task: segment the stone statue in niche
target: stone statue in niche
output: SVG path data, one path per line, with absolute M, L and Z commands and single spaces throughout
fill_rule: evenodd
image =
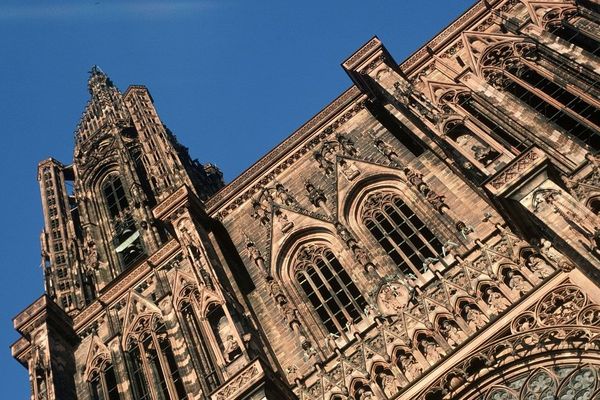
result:
M 466 335 L 459 328 L 455 322 L 445 319 L 441 324 L 440 328 L 440 332 L 444 337 L 450 346 L 455 347 L 459 345 L 465 338 L 466 340 Z
M 256 200 L 252 203 L 253 210 L 252 217 L 258 220 L 259 220 L 262 225 L 266 225 L 269 223 L 270 219 L 270 211 L 262 204 Z
M 421 351 L 425 357 L 432 365 L 438 362 L 442 358 L 443 354 L 442 350 L 438 343 L 434 339 L 430 338 L 423 338 L 419 343 L 419 347 Z
M 498 291 L 491 288 L 488 288 L 485 293 L 487 297 L 487 303 L 489 307 L 493 314 L 498 314 L 503 311 L 510 306 L 510 302 L 500 293 Z
M 231 362 L 241 354 L 241 350 L 239 344 L 235 339 L 233 335 L 229 334 L 231 335 L 227 335 L 224 345 L 224 352 L 225 358 L 227 362 Z
M 384 393 L 388 398 L 392 398 L 399 392 L 401 388 L 395 377 L 390 373 L 385 371 L 381 371 L 378 375 L 379 380 L 381 383 L 381 387 Z
M 469 327 L 474 331 L 478 329 L 483 327 L 488 321 L 487 317 L 480 311 L 474 306 L 470 304 L 466 304 L 463 309 L 463 315 Z
M 511 270 L 507 274 L 506 276 L 508 280 L 508 285 L 512 290 L 520 295 L 522 295 L 528 292 L 532 289 L 532 285 L 523 278 L 520 274 L 515 272 Z
M 551 275 L 555 271 L 543 258 L 535 254 L 531 254 L 527 260 L 526 265 L 539 279 L 543 279 Z
M 411 353 L 403 352 L 398 358 L 398 366 L 409 382 L 418 378 L 422 373 L 422 368 L 420 365 Z
M 374 394 L 373 393 L 369 386 L 362 386 L 355 392 L 355 396 L 356 400 L 375 400 Z

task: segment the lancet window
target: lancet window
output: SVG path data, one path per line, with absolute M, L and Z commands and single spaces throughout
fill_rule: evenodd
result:
M 365 225 L 403 274 L 410 276 L 420 277 L 426 270 L 426 259 L 431 258 L 438 258 L 441 253 L 442 245 L 439 239 L 395 192 L 380 191 L 371 194 L 366 198 L 362 212 L 362 219 Z
M 127 211 L 129 204 L 125 191 L 120 178 L 117 174 L 112 174 L 107 177 L 102 185 L 101 189 L 109 216 L 112 220 L 113 235 L 113 245 L 121 264 L 123 270 L 133 265 L 145 254 L 140 233 L 132 216 Z
M 480 104 L 477 104 L 470 92 L 464 91 L 457 92 L 453 90 L 448 92 L 441 97 L 440 101 L 448 113 L 454 113 L 468 117 L 462 123 L 463 128 L 471 131 L 473 135 L 486 134 L 492 137 L 498 142 L 515 154 L 518 154 L 528 148 L 531 142 L 524 138 L 519 137 L 512 133 L 509 133 L 496 122 L 490 119 L 489 113 L 483 112 Z
M 141 319 L 128 339 L 127 352 L 130 365 L 130 372 L 133 389 L 133 396 L 135 400 L 161 400 L 184 399 L 186 394 L 179 370 L 163 323 L 153 316 L 148 316 Z
M 600 119 L 598 110 L 589 98 L 573 89 L 567 90 L 547 77 L 544 69 L 539 67 L 535 62 L 538 56 L 537 51 L 534 44 L 525 42 L 512 42 L 496 46 L 486 51 L 481 61 L 483 76 L 492 84 L 509 92 L 565 131 L 596 150 L 600 150 Z
M 120 398 L 118 390 L 117 381 L 113 366 L 109 361 L 99 358 L 98 366 L 94 368 L 89 375 L 89 379 L 88 381 L 92 400 L 119 400 Z
M 206 338 L 205 327 L 201 322 L 197 312 L 197 306 L 192 298 L 183 300 L 180 306 L 180 310 L 182 318 L 182 325 L 186 334 L 186 338 L 191 355 L 201 381 L 201 385 L 205 393 L 211 392 L 219 386 L 221 381 L 216 365 L 217 365 L 215 355 L 211 350 L 209 343 Z
M 118 217 L 128 206 L 128 202 L 120 178 L 116 175 L 110 175 L 105 181 L 102 187 L 102 191 L 108 208 L 109 214 L 112 218 Z
M 600 56 L 600 43 L 597 38 L 593 38 L 589 33 L 584 30 L 579 29 L 571 23 L 570 23 L 568 19 L 564 19 L 554 26 L 550 27 L 550 32 L 564 40 L 596 56 Z
M 307 297 L 328 332 L 339 334 L 345 330 L 346 325 L 352 321 L 357 322 L 362 319 L 362 310 L 366 307 L 367 303 L 356 285 L 352 280 L 350 276 L 330 249 L 324 246 L 310 245 L 300 249 L 296 258 L 294 266 L 295 276 L 298 283 Z

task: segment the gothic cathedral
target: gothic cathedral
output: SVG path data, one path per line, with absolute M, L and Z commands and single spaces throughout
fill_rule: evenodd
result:
M 68 165 L 51 158 L 39 163 L 38 174 L 45 219 L 41 237 L 45 293 L 13 319 L 21 338 L 12 345 L 12 354 L 29 372 L 32 400 L 366 400 L 370 399 L 459 400 L 600 400 L 600 5 L 596 0 L 486 0 L 478 2 L 400 65 L 375 37 L 341 64 L 354 85 L 227 186 L 217 166 L 199 163 L 161 122 L 147 87 L 132 86 L 122 93 L 97 66 L 91 70 L 88 85 L 91 96 L 76 131 L 73 163 Z

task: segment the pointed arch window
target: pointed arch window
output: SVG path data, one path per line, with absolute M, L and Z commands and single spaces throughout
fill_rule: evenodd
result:
M 128 206 L 128 202 L 120 179 L 115 173 L 107 178 L 102 186 L 102 192 L 104 196 L 109 213 L 112 218 L 118 217 Z
M 107 360 L 99 358 L 98 367 L 94 368 L 89 375 L 88 383 L 92 400 L 120 400 L 118 389 L 116 376 L 112 364 Z
M 211 350 L 205 337 L 203 326 L 200 321 L 196 312 L 197 308 L 193 304 L 193 300 L 185 299 L 180 306 L 180 310 L 182 317 L 182 323 L 190 352 L 199 376 L 201 385 L 206 393 L 213 392 L 221 383 L 221 379 L 218 372 L 215 355 Z
M 331 250 L 324 246 L 311 245 L 302 247 L 299 251 L 294 264 L 295 278 L 310 302 L 328 332 L 339 334 L 345 330 L 345 326 L 352 321 L 357 322 L 362 319 L 362 311 L 368 304 L 356 285 Z
M 182 399 L 186 398 L 186 394 L 177 363 L 168 338 L 164 324 L 154 316 L 141 319 L 136 328 L 129 338 L 127 350 L 130 366 L 131 377 L 135 400 L 161 400 Z
M 424 261 L 428 258 L 438 258 L 441 253 L 442 245 L 439 239 L 396 193 L 392 192 L 381 191 L 370 194 L 366 199 L 362 211 L 362 220 L 369 231 L 404 275 L 420 277 L 426 270 Z
M 484 106 L 476 101 L 472 93 L 465 89 L 463 90 L 457 90 L 453 89 L 448 91 L 441 96 L 439 101 L 444 111 L 448 114 L 456 114 L 468 117 L 463 122 L 463 126 L 476 133 L 480 132 L 489 135 L 516 155 L 528 148 L 531 143 L 526 139 L 518 137 L 515 132 L 509 132 L 503 128 L 500 124 L 490 118 L 491 113 L 482 111 Z
M 482 57 L 481 63 L 483 76 L 491 84 L 510 93 L 566 132 L 596 150 L 600 150 L 600 113 L 594 102 L 581 93 L 575 94 L 574 89 L 567 90 L 547 77 L 536 63 L 538 56 L 537 49 L 533 43 L 525 42 L 510 42 L 495 46 L 487 50 Z
M 600 42 L 599 42 L 584 31 L 577 28 L 567 21 L 565 19 L 555 26 L 550 28 L 550 32 L 571 44 L 582 49 L 600 58 Z

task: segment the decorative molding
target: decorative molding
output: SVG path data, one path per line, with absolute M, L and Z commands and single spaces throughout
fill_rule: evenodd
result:
M 186 198 L 189 192 L 188 188 L 184 185 L 171 194 L 164 200 L 158 205 L 152 211 L 155 218 L 162 219 L 174 206 L 184 201 Z
M 506 167 L 502 170 L 486 184 L 486 188 L 496 195 L 498 195 L 506 190 L 509 185 L 519 180 L 523 177 L 526 172 L 530 171 L 533 167 L 542 163 L 547 158 L 541 150 L 533 146 L 530 150 L 522 154 Z
M 77 332 L 99 312 L 101 312 L 103 308 L 102 304 L 110 304 L 118 297 L 130 289 L 134 283 L 142 279 L 146 274 L 152 270 L 152 266 L 156 266 L 162 263 L 180 247 L 179 241 L 173 239 L 162 247 L 144 262 L 132 268 L 124 273 L 111 283 L 107 290 L 99 296 L 97 300 L 81 311 L 78 315 L 74 317 L 74 328 Z
M 206 203 L 207 213 L 222 219 L 256 193 L 275 178 L 279 174 L 288 168 L 342 125 L 364 108 L 366 96 L 362 95 L 358 89 L 354 87 L 346 92 L 274 149 L 243 173 L 231 183 L 209 199 Z M 332 120 L 336 114 L 337 118 L 310 140 L 308 140 L 315 130 Z M 291 155 L 289 151 L 304 141 L 303 145 L 298 147 Z M 249 186 L 250 182 L 262 176 L 260 180 Z M 266 172 L 267 168 L 272 168 L 270 172 Z
M 264 376 L 264 372 L 258 360 L 255 360 L 244 369 L 231 379 L 220 389 L 211 395 L 211 400 L 234 400 L 245 391 L 248 389 Z

